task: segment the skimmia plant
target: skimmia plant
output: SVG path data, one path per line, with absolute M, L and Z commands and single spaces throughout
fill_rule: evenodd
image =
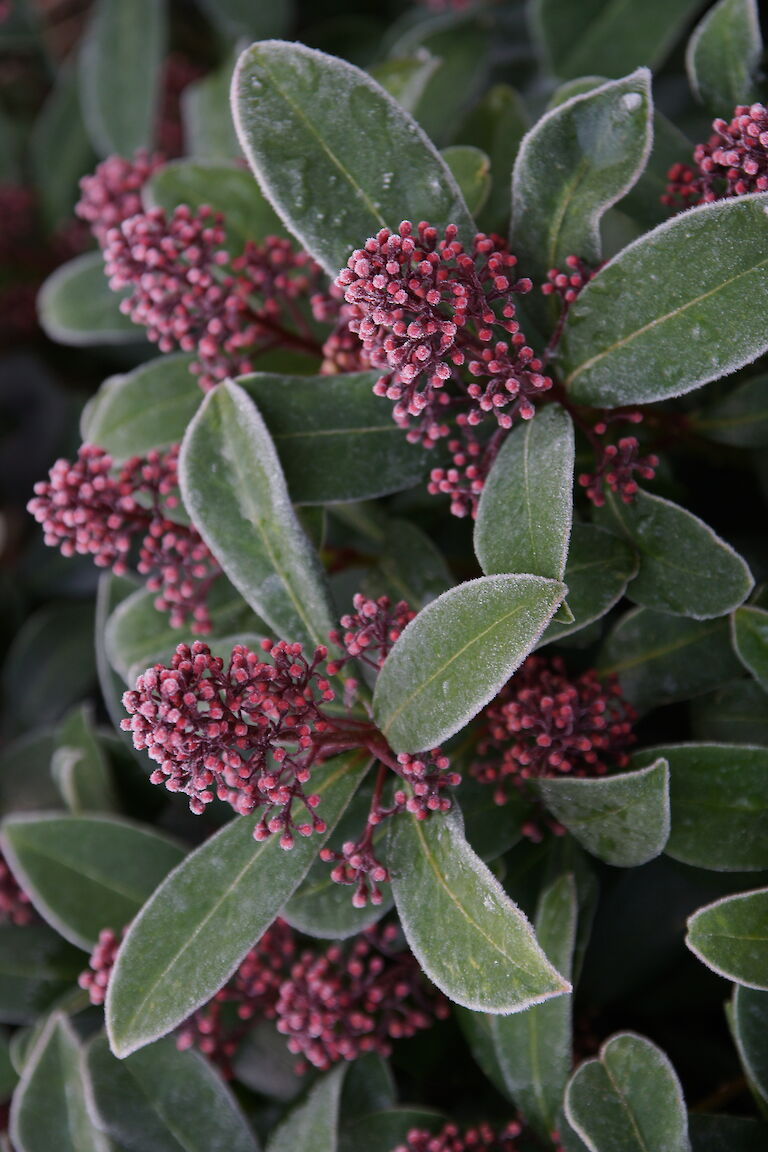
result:
M 0 294 L 34 352 L 13 348 L 2 379 L 29 378 L 70 434 L 14 433 L 30 477 L 7 523 L 23 581 L 7 608 L 5 758 L 0 793 L 0 1078 L 6 1146 L 20 1152 L 132 1149 L 257 1152 L 753 1152 L 768 1145 L 768 560 L 761 525 L 768 491 L 768 98 L 755 0 L 574 5 L 555 0 L 387 4 L 375 18 L 352 0 L 326 25 L 310 6 L 199 0 L 187 25 L 156 0 L 98 0 L 65 36 L 78 41 L 25 142 L 0 120 L 0 161 L 18 154 L 0 189 Z M 58 44 L 57 20 L 19 2 L 0 13 L 0 47 L 41 103 L 31 44 Z M 20 283 L 11 270 L 38 216 L 45 229 Z M 34 376 L 60 354 L 65 392 Z

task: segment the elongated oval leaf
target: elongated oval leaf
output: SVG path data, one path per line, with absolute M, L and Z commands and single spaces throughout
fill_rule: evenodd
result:
M 52 758 L 51 771 L 70 811 L 76 816 L 86 812 L 109 812 L 118 807 L 110 768 L 96 735 L 90 710 L 87 705 L 80 705 L 68 714 L 59 730 L 56 749 Z
M 432 1110 L 413 1107 L 403 1107 L 378 1111 L 343 1124 L 340 1130 L 338 1152 L 358 1152 L 363 1148 L 368 1152 L 390 1152 L 394 1149 L 406 1145 L 409 1132 L 415 1129 L 437 1132 L 444 1126 L 444 1116 Z
M 763 889 L 723 898 L 698 910 L 687 921 L 688 933 L 686 937 L 686 945 L 708 967 L 725 978 L 758 990 L 768 991 L 768 889 Z
M 150 148 L 153 144 L 161 81 L 161 71 L 166 39 L 166 0 L 132 0 L 128 5 L 121 0 L 98 0 L 80 54 L 80 89 L 83 114 L 93 146 L 102 157 L 114 154 L 129 157 L 139 148 Z
M 198 157 L 206 162 L 219 161 L 232 161 L 242 155 L 232 120 L 229 93 L 236 57 L 235 52 L 221 67 L 206 74 L 203 78 L 188 85 L 181 94 L 180 103 L 186 150 L 190 156 Z
M 49 1010 L 57 999 L 74 986 L 77 977 L 83 968 L 83 952 L 75 949 L 45 924 L 37 923 L 24 926 L 0 924 L 0 1021 L 13 1024 L 31 1023 L 42 1012 Z
M 249 396 L 234 383 L 224 382 L 209 395 L 189 427 L 183 443 L 179 464 L 179 476 L 185 506 L 201 535 L 236 588 L 253 608 L 281 637 L 313 646 L 325 643 L 333 618 L 319 562 L 293 511 L 275 448 L 263 421 Z
M 443 150 L 442 155 L 457 183 L 467 206 L 473 217 L 481 212 L 489 196 L 492 181 L 490 159 L 480 148 L 469 145 L 455 145 Z
M 233 114 L 240 143 L 268 199 L 303 246 L 332 276 L 344 265 L 351 251 L 384 227 L 395 228 L 405 218 L 415 222 L 424 219 L 439 227 L 455 222 L 464 240 L 474 233 L 473 223 L 448 167 L 418 125 L 387 92 L 356 66 L 301 45 L 278 41 L 267 41 L 253 45 L 240 57 L 232 85 Z
M 276 835 L 261 843 L 253 840 L 254 817 L 239 817 L 206 842 L 171 873 L 140 912 L 122 944 L 110 983 L 106 1006 L 107 1024 L 112 1050 L 121 1058 L 168 1033 L 218 990 L 271 923 L 307 872 L 325 837 L 299 837 L 291 852 L 283 852 Z M 313 776 L 313 790 L 322 797 L 319 811 L 330 834 L 368 766 L 360 753 L 337 758 Z
M 60 266 L 46 280 L 37 298 L 38 317 L 42 328 L 51 339 L 62 344 L 82 347 L 142 342 L 146 339 L 144 331 L 120 311 L 121 295 L 111 291 L 104 273 L 104 263 L 100 253 L 85 253 Z
M 649 402 L 683 394 L 748 364 L 768 348 L 768 334 L 761 322 L 768 305 L 768 195 L 757 194 L 697 207 L 676 216 L 628 246 L 593 278 L 576 300 L 570 311 L 560 350 L 569 393 L 576 402 L 608 407 Z
M 649 608 L 702 620 L 725 615 L 744 601 L 754 583 L 746 562 L 706 524 L 684 508 L 660 497 L 640 490 L 630 504 L 625 504 L 613 493 L 608 493 L 605 506 L 607 522 L 616 526 L 637 551 L 640 561 L 638 574 L 630 583 L 626 595 L 635 602 Z
M 635 754 L 633 763 L 644 766 L 662 756 L 669 763 L 670 775 L 671 833 L 665 849 L 667 854 L 695 867 L 727 871 L 747 871 L 768 868 L 768 748 L 721 744 L 678 744 L 651 748 Z
M 314 1152 L 337 1152 L 340 1095 L 347 1068 L 342 1064 L 318 1080 L 312 1088 L 304 1101 L 297 1105 L 273 1132 L 267 1146 L 267 1152 L 294 1152 L 298 1149 L 310 1149 Z
M 525 572 L 563 581 L 571 530 L 573 506 L 574 439 L 572 422 L 567 412 L 557 404 L 546 407 L 534 420 L 523 423 L 506 440 L 489 473 L 480 498 L 474 533 L 475 552 L 486 575 Z
M 533 575 L 495 576 L 468 581 L 446 592 L 426 606 L 407 627 L 393 647 L 378 678 L 374 695 L 375 720 L 396 752 L 413 752 L 433 747 L 461 729 L 495 695 L 529 653 L 562 600 L 566 590 L 562 583 Z
M 99 1035 L 88 1044 L 85 1065 L 88 1073 L 91 1110 L 101 1129 L 126 1152 L 236 1152 L 257 1152 L 258 1145 L 234 1096 L 208 1061 L 195 1051 L 179 1051 L 172 1039 L 162 1040 L 120 1061 L 111 1054 L 107 1039 Z
M 565 1098 L 566 1118 L 592 1152 L 690 1152 L 685 1105 L 679 1081 L 666 1055 L 645 1038 L 628 1032 L 614 1036 L 601 1048 L 599 1058 L 586 1061 L 577 1069 L 568 1086 Z
M 149 828 L 112 818 L 47 815 L 24 815 L 10 818 L 4 822 L 2 830 L 3 851 L 41 915 L 63 936 L 77 946 L 90 950 L 96 942 L 100 930 L 108 927 L 118 931 L 130 922 L 172 868 L 182 861 L 185 853 L 175 842 Z
M 750 104 L 757 94 L 756 81 L 762 53 L 762 42 L 758 9 L 756 0 L 722 0 L 709 10 L 694 31 L 687 46 L 686 63 L 691 87 L 696 97 L 716 115 L 726 116 L 736 104 Z
M 761 447 L 768 444 L 768 376 L 758 376 L 729 391 L 720 399 L 691 414 L 690 419 L 694 431 L 713 441 L 740 447 Z
M 734 614 L 732 620 L 732 633 L 735 650 L 743 664 L 752 674 L 764 690 L 768 693 L 768 611 L 754 606 L 741 606 Z
M 764 1107 L 768 1107 L 768 997 L 765 993 L 740 985 L 735 988 L 729 1019 L 741 1061 L 753 1090 Z
M 420 822 L 409 816 L 398 818 L 393 829 L 389 860 L 396 907 L 409 944 L 426 974 L 453 1001 L 472 1010 L 494 1013 L 515 1013 L 570 991 L 570 985 L 548 961 L 523 913 L 507 896 L 498 881 L 466 842 L 460 813 L 455 809 Z
M 620 867 L 633 867 L 646 863 L 660 854 L 666 845 L 670 830 L 669 773 L 666 760 L 659 758 L 655 763 L 643 769 L 601 778 L 543 778 L 536 781 L 536 789 L 548 808 L 587 850 L 607 863 Z
M 413 55 L 386 59 L 376 63 L 370 70 L 371 77 L 384 89 L 409 113 L 413 114 L 427 84 L 442 62 L 427 51 L 417 49 Z
M 542 281 L 551 267 L 562 268 L 567 257 L 574 254 L 594 265 L 601 259 L 600 221 L 605 211 L 630 189 L 645 166 L 651 145 L 652 102 L 649 71 L 642 68 L 630 75 L 568 100 L 543 116 L 522 140 L 514 167 L 512 193 L 511 245 L 526 273 Z

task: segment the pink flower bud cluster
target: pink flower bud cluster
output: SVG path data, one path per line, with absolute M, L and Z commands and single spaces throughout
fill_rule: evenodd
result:
M 575 300 L 579 293 L 592 277 L 596 270 L 591 268 L 574 254 L 566 258 L 565 263 L 568 271 L 562 271 L 556 268 L 551 268 L 547 274 L 547 282 L 541 286 L 541 292 L 545 295 L 558 294 L 565 305 L 570 305 Z
M 0 853 L 0 923 L 8 923 L 16 925 L 26 925 L 36 920 L 36 913 L 31 904 L 29 896 L 19 884 L 10 869 L 2 853 Z
M 718 118 L 712 122 L 713 133 L 707 142 L 697 145 L 694 152 L 694 168 L 678 163 L 669 168 L 667 192 L 661 197 L 662 203 L 677 208 L 768 190 L 768 110 L 761 102 L 750 105 L 737 105 L 730 121 Z
M 407 625 L 417 614 L 403 600 L 393 606 L 386 595 L 375 600 L 358 593 L 353 598 L 353 612 L 342 616 L 340 622 L 343 632 L 335 630 L 328 635 L 331 642 L 345 650 L 348 656 L 328 663 L 329 675 L 336 675 L 348 660 L 354 658 L 362 661 L 377 671 L 381 668 L 391 648 Z
M 618 495 L 625 504 L 633 502 L 639 487 L 636 478 L 653 479 L 659 461 L 655 453 L 641 456 L 639 441 L 635 436 L 624 436 L 615 443 L 597 445 L 597 456 L 595 472 L 578 475 L 578 482 L 591 502 L 599 508 L 605 504 L 605 487 Z M 592 430 L 595 436 L 602 437 L 607 433 L 609 424 L 617 422 L 641 423 L 643 419 L 642 412 L 632 411 L 608 415 L 594 425 Z
M 276 1008 L 278 1031 L 287 1036 L 290 1051 L 303 1057 L 298 1069 L 305 1072 L 310 1064 L 322 1070 L 341 1060 L 352 1060 L 367 1052 L 376 1052 L 383 1056 L 390 1055 L 393 1040 L 410 1037 L 448 1015 L 448 1006 L 443 997 L 427 984 L 415 959 L 409 951 L 392 950 L 399 931 L 393 925 L 371 928 L 348 944 L 333 944 L 319 956 L 313 951 L 304 952 L 291 968 L 288 979 L 282 984 Z
M 507 802 L 509 785 L 523 790 L 529 778 L 567 774 L 580 777 L 603 775 L 610 770 L 626 768 L 628 761 L 627 749 L 634 740 L 632 729 L 637 714 L 623 698 L 616 676 L 610 676 L 600 680 L 593 669 L 573 678 L 568 677 L 562 658 L 531 655 L 483 714 L 485 729 L 478 744 L 478 759 L 471 771 L 480 782 L 494 784 L 494 799 L 499 805 Z
M 201 387 L 208 391 L 226 377 L 251 372 L 255 355 L 277 345 L 292 346 L 317 354 L 319 349 L 294 302 L 313 293 L 322 274 L 320 268 L 306 253 L 295 251 L 287 238 L 267 237 L 261 246 L 249 242 L 241 255 L 233 259 L 227 251 L 223 217 L 205 205 L 196 214 L 182 204 L 169 219 L 160 208 L 134 216 L 107 232 L 104 246 L 105 268 L 113 290 L 132 290 L 120 307 L 133 321 L 146 327 L 148 337 L 165 353 L 177 348 L 198 354 L 191 370 L 199 375 Z M 294 330 L 284 327 L 287 317 Z
M 165 163 L 165 156 L 159 153 L 149 153 L 143 149 L 136 152 L 130 160 L 114 154 L 101 162 L 92 174 L 85 176 L 80 180 L 81 198 L 75 207 L 76 215 L 88 223 L 94 236 L 100 245 L 104 246 L 109 229 L 119 227 L 125 220 L 143 211 L 141 192 L 144 186 L 154 171 Z
M 100 931 L 97 943 L 89 959 L 89 967 L 77 977 L 79 986 L 88 992 L 90 1002 L 97 1006 L 104 1003 L 108 986 L 122 939 L 125 934 L 125 927 L 119 935 L 109 928 Z
M 450 760 L 439 747 L 429 751 L 415 754 L 400 753 L 397 757 L 397 773 L 411 786 L 409 791 L 399 789 L 394 792 L 394 802 L 397 809 L 404 809 L 420 820 L 424 819 L 432 812 L 447 812 L 451 807 L 451 799 L 441 794 L 445 788 L 458 786 L 461 782 L 460 774 L 450 771 Z
M 441 239 L 437 229 L 422 221 L 416 228 L 406 220 L 395 234 L 384 228 L 351 256 L 336 280 L 352 309 L 351 330 L 357 332 L 372 366 L 383 371 L 374 391 L 395 401 L 394 418 L 401 427 L 408 428 L 408 439 L 430 446 L 449 434 L 448 411 L 456 410 L 458 423 L 475 426 L 492 414 L 501 428 L 510 428 L 516 416 L 527 420 L 534 415 L 533 399 L 551 387 L 551 380 L 541 372 L 542 365 L 518 328 L 513 297 L 531 290 L 531 280 L 516 277 L 516 259 L 498 238 L 477 234 L 469 254 L 457 240 L 457 227 L 449 224 Z M 507 335 L 499 341 L 500 330 Z
M 481 444 L 470 428 L 465 426 L 461 431 L 461 438 L 450 439 L 446 445 L 453 459 L 449 468 L 433 468 L 426 488 L 431 495 L 448 495 L 451 501 L 450 510 L 455 517 L 476 516 L 479 499 L 496 453 L 494 445 L 490 450 Z
M 138 678 L 135 689 L 126 693 L 122 700 L 130 718 L 122 721 L 123 728 L 132 732 L 135 748 L 144 749 L 159 766 L 150 777 L 152 783 L 164 784 L 168 790 L 187 794 L 192 812 L 198 814 L 215 798 L 226 801 L 241 815 L 264 809 L 253 836 L 260 841 L 279 831 L 281 847 L 292 848 L 295 832 L 305 837 L 326 828 L 314 811 L 321 798 L 304 790 L 321 747 L 319 737 L 330 727 L 319 706 L 335 698 L 327 679 L 318 673 L 318 665 L 326 658 L 326 648 L 318 648 L 308 662 L 300 644 L 261 642 L 266 661 L 241 644 L 234 647 L 227 667 L 203 642 L 178 646 L 170 667 L 154 666 Z M 295 817 L 296 802 L 306 808 L 306 817 L 297 823 Z
M 519 1152 L 519 1145 L 514 1142 L 523 1130 L 517 1121 L 512 1121 L 497 1131 L 485 1123 L 462 1131 L 452 1123 L 447 1124 L 435 1135 L 424 1129 L 413 1129 L 408 1132 L 406 1143 L 398 1145 L 392 1152 Z
M 45 544 L 59 548 L 64 556 L 91 555 L 98 567 L 109 567 L 120 576 L 128 570 L 132 541 L 139 540 L 137 570 L 147 577 L 147 588 L 158 593 L 154 605 L 161 611 L 169 611 L 171 626 L 180 627 L 190 618 L 194 629 L 200 633 L 211 630 L 205 597 L 221 569 L 194 527 L 177 523 L 170 518 L 176 505 L 178 445 L 162 453 L 154 451 L 144 458 L 134 457 L 116 471 L 111 457 L 97 445 L 83 444 L 74 463 L 61 458 L 51 469 L 48 480 L 37 483 L 27 509 L 43 527 Z

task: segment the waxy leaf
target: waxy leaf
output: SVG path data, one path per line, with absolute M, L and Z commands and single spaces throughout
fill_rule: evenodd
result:
M 395 752 L 413 752 L 431 748 L 461 729 L 494 696 L 530 652 L 567 592 L 563 583 L 532 575 L 495 575 L 472 580 L 451 589 L 426 606 L 406 628 L 393 647 L 378 678 L 374 695 L 374 716 Z
M 651 748 L 635 754 L 632 763 L 646 765 L 661 757 L 668 761 L 670 773 L 671 832 L 665 851 L 675 858 L 695 867 L 727 871 L 747 871 L 768 868 L 768 748 L 718 744 L 681 744 Z
M 570 991 L 570 985 L 550 963 L 541 948 L 528 921 L 466 841 L 460 813 L 455 809 L 420 821 L 406 815 L 396 820 L 392 832 L 389 860 L 395 904 L 410 947 L 427 975 L 451 1000 L 472 1010 L 495 1013 L 517 1012 Z
M 168 1033 L 218 990 L 265 931 L 306 874 L 326 836 L 298 837 L 290 853 L 281 849 L 278 835 L 257 843 L 252 836 L 256 816 L 235 819 L 186 858 L 167 878 L 137 916 L 122 944 L 110 983 L 106 1005 L 107 1026 L 113 1052 L 121 1058 Z M 332 759 L 323 770 L 313 773 L 312 788 L 322 798 L 318 811 L 331 833 L 366 770 L 368 762 L 360 753 Z
M 685 941 L 690 950 L 708 967 L 725 978 L 758 990 L 768 990 L 768 889 L 763 889 L 723 898 L 698 910 L 687 921 L 688 933 Z
M 490 1031 L 508 1094 L 533 1126 L 545 1140 L 558 1127 L 564 1093 L 572 1065 L 571 996 L 561 996 L 515 1015 L 490 1017 Z M 539 900 L 535 920 L 536 936 L 548 959 L 570 980 L 576 931 L 577 895 L 574 877 L 566 872 L 545 889 Z
M 104 273 L 104 263 L 101 254 L 88 252 L 61 265 L 47 278 L 37 298 L 38 319 L 45 333 L 55 342 L 72 346 L 93 346 L 144 342 L 145 332 L 120 311 L 121 295 L 111 291 Z
M 768 611 L 754 606 L 741 606 L 734 614 L 732 620 L 732 633 L 735 650 L 739 658 L 765 691 L 768 692 Z
M 415 121 L 371 77 L 351 64 L 299 44 L 267 40 L 251 46 L 240 58 L 232 85 L 233 114 L 240 143 L 268 199 L 302 245 L 332 276 L 345 264 L 349 254 L 384 227 L 396 229 L 403 218 L 416 222 L 426 219 L 439 228 L 453 222 L 459 226 L 460 237 L 468 241 L 475 232 L 469 213 L 448 167 Z
M 114 1059 L 105 1037 L 98 1036 L 88 1044 L 85 1062 L 88 1074 L 91 1110 L 100 1128 L 126 1152 L 241 1152 L 258 1152 L 258 1144 L 232 1093 L 208 1061 L 199 1052 L 178 1050 L 173 1039 L 160 1040 L 123 1060 Z
M 401 1107 L 374 1112 L 343 1124 L 339 1132 L 338 1152 L 358 1152 L 364 1148 L 366 1152 L 391 1152 L 395 1148 L 405 1145 L 409 1132 L 415 1129 L 439 1132 L 444 1125 L 444 1117 L 433 1110 Z
M 84 812 L 112 811 L 118 806 L 108 762 L 94 731 L 91 713 L 87 705 L 82 705 L 71 711 L 65 719 L 59 731 L 56 749 L 52 757 L 51 772 L 70 811 L 76 816 Z
M 36 923 L 23 926 L 0 924 L 0 1019 L 3 1023 L 20 1024 L 31 1022 L 42 1012 L 47 1011 L 60 996 L 72 988 L 83 968 L 83 954 L 64 941 L 45 924 Z
M 650 767 L 617 775 L 595 778 L 545 777 L 536 781 L 536 789 L 547 807 L 587 850 L 607 863 L 620 867 L 634 867 L 648 862 L 664 850 L 670 831 L 669 773 L 666 761 L 660 757 Z
M 310 1090 L 306 1098 L 290 1112 L 286 1118 L 272 1133 L 267 1146 L 267 1152 L 295 1152 L 299 1149 L 310 1149 L 314 1152 L 337 1152 L 339 1110 L 342 1087 L 347 1067 L 342 1063 L 317 1081 Z
M 744 679 L 725 685 L 713 694 L 697 698 L 691 705 L 691 726 L 693 738 L 701 741 L 768 746 L 768 713 L 766 709 L 765 693 L 756 682 Z
M 394 518 L 385 522 L 380 539 L 381 557 L 377 566 L 363 578 L 362 591 L 374 598 L 384 594 L 396 602 L 402 599 L 417 610 L 453 586 L 454 582 L 444 558 L 430 538 L 410 521 Z
M 768 334 L 760 321 L 768 306 L 768 195 L 756 194 L 693 208 L 670 219 L 625 248 L 588 283 L 570 309 L 560 350 L 566 385 L 573 401 L 607 407 L 650 402 L 682 394 L 748 364 L 768 348 Z
M 632 1033 L 622 1033 L 613 1037 L 603 1045 L 598 1058 L 584 1062 L 573 1075 L 566 1092 L 565 1111 L 568 1121 L 592 1152 L 690 1152 L 686 1112 L 681 1088 L 673 1067 L 664 1053 L 648 1040 Z
M 480 498 L 474 532 L 474 548 L 482 569 L 487 575 L 524 572 L 563 581 L 571 531 L 573 502 L 574 435 L 570 416 L 560 405 L 549 405 L 532 420 L 523 423 L 506 439 L 488 475 Z
M 511 245 L 525 273 L 541 281 L 552 267 L 562 268 L 567 257 L 573 254 L 594 265 L 601 259 L 600 222 L 603 213 L 632 187 L 645 165 L 651 145 L 652 104 L 649 71 L 641 69 L 631 75 L 575 97 L 545 114 L 522 140 L 515 164 L 512 188 Z
M 256 403 L 277 449 L 292 501 L 305 505 L 364 500 L 414 486 L 426 474 L 426 451 L 409 443 L 391 417 L 391 403 L 375 395 L 372 390 L 379 373 L 363 372 L 328 376 L 282 376 L 270 373 L 259 373 L 238 378 L 238 383 Z
M 320 563 L 293 511 L 277 454 L 264 422 L 247 394 L 235 384 L 227 381 L 210 393 L 186 432 L 179 463 L 179 477 L 185 506 L 205 541 L 236 588 L 255 611 L 281 637 L 313 647 L 324 643 L 334 623 Z
M 455 145 L 443 150 L 442 155 L 458 185 L 468 209 L 474 217 L 482 210 L 489 196 L 492 181 L 490 159 L 479 147 L 465 145 Z
M 22 1077 L 13 1099 L 10 1121 L 10 1130 L 16 1152 L 102 1152 L 110 1152 L 110 1143 L 91 1121 L 87 1110 L 81 1066 L 81 1047 L 71 1024 L 63 1014 L 55 1013 L 48 1020 L 26 1061 Z
M 639 571 L 628 587 L 627 594 L 633 601 L 648 608 L 701 620 L 724 615 L 744 602 L 754 583 L 746 562 L 706 524 L 684 508 L 658 496 L 639 490 L 630 504 L 625 504 L 612 492 L 607 493 L 605 518 L 608 524 L 614 524 L 635 548 L 640 558 Z
M 254 3 L 250 0 L 197 0 L 217 29 L 227 38 L 233 40 L 243 37 L 258 40 L 282 34 L 290 28 L 294 16 L 295 0 L 271 0 L 270 4 Z
M 741 1061 L 753 1091 L 764 1108 L 768 1108 L 768 994 L 740 985 L 735 988 L 729 1018 L 730 1025 Z
M 758 376 L 729 391 L 720 399 L 691 414 L 689 418 L 694 431 L 713 441 L 739 447 L 761 447 L 768 444 L 768 376 Z
M 691 87 L 696 97 L 717 116 L 728 116 L 735 105 L 750 104 L 757 94 L 756 81 L 762 54 L 762 42 L 757 0 L 721 0 L 709 10 L 694 31 L 687 46 L 686 63 Z
M 39 912 L 65 939 L 86 950 L 92 950 L 101 929 L 110 928 L 117 932 L 130 922 L 165 877 L 185 856 L 184 850 L 171 840 L 149 828 L 114 818 L 43 815 L 24 815 L 9 818 L 3 824 L 1 841 L 4 854 Z
M 600 673 L 618 675 L 623 695 L 639 712 L 709 691 L 742 674 L 741 666 L 731 649 L 727 620 L 697 621 L 640 608 L 630 611 L 618 621 L 601 648 L 598 659 Z
M 80 51 L 80 87 L 83 115 L 94 147 L 101 156 L 116 155 L 130 157 L 140 148 L 151 148 L 154 142 L 166 35 L 166 0 L 132 0 L 128 5 L 120 0 L 98 0 Z

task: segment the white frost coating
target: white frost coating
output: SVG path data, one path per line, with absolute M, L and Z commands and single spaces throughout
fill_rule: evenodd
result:
M 643 97 L 640 93 L 627 93 L 621 97 L 621 105 L 629 112 L 637 110 L 641 106 Z
M 756 0 L 723 0 L 711 8 L 697 25 L 688 41 L 685 54 L 685 63 L 690 86 L 696 98 L 702 103 L 706 103 L 705 94 L 696 59 L 702 41 L 714 26 L 720 25 L 724 16 L 726 23 L 726 33 L 731 32 L 736 22 L 741 21 L 743 26 L 736 31 L 745 31 L 752 50 L 751 59 L 747 56 L 746 71 L 751 72 L 760 59 L 762 44 L 760 21 Z M 735 47 L 737 57 L 743 57 L 743 48 L 741 44 L 729 45 L 733 53 Z M 744 97 L 741 93 L 739 100 Z
M 109 288 L 103 273 L 103 258 L 100 253 L 87 252 L 68 261 L 56 269 L 44 282 L 37 298 L 37 309 L 39 321 L 45 333 L 56 342 L 74 347 L 83 347 L 141 342 L 145 341 L 145 330 L 137 325 L 127 324 L 123 327 L 86 329 L 68 326 L 57 320 L 56 309 L 60 293 L 70 300 L 77 299 L 82 290 L 81 285 L 89 273 L 97 272 L 99 277 L 93 277 L 105 296 L 117 311 L 119 299 Z
M 749 988 L 760 991 L 768 991 L 768 983 L 753 983 L 740 976 L 736 977 L 733 972 L 720 967 L 704 954 L 691 942 L 690 935 L 692 928 L 696 927 L 700 918 L 715 909 L 725 905 L 731 905 L 751 900 L 756 896 L 766 896 L 766 909 L 768 909 L 768 888 L 761 888 L 745 893 L 725 896 L 699 909 L 689 917 L 686 923 L 687 929 L 685 944 L 689 949 L 707 968 L 728 980 L 735 981 Z

